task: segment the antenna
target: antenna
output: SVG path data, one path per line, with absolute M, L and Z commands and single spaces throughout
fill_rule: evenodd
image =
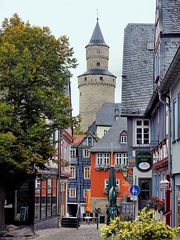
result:
M 98 9 L 96 9 L 97 17 L 97 22 L 99 18 L 98 17 Z

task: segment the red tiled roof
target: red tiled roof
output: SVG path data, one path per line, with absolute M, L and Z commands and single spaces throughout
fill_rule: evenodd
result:
M 86 135 L 74 135 L 73 138 L 73 144 L 75 145 L 81 142 L 85 136 Z

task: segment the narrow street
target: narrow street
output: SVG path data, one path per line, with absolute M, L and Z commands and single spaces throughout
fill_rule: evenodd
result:
M 36 234 L 40 235 L 35 239 L 40 240 L 81 240 L 99 240 L 103 238 L 100 238 L 100 229 L 102 225 L 99 225 L 99 229 L 97 229 L 97 225 L 95 224 L 89 224 L 91 225 L 85 224 L 81 224 L 81 225 L 78 229 L 74 228 L 61 228 L 63 227 L 58 228 L 41 230 L 37 231 Z

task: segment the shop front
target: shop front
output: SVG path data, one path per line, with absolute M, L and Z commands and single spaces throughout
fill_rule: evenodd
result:
M 12 193 L 7 195 L 5 207 L 5 224 L 26 225 L 30 225 L 36 230 L 45 228 L 58 227 L 57 196 L 57 174 L 48 174 L 43 176 L 43 178 L 37 178 L 34 180 L 30 180 L 23 184 L 20 189 Z

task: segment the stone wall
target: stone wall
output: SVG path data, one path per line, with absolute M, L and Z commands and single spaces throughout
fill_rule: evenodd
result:
M 109 52 L 109 48 L 106 46 L 88 46 L 86 50 L 87 69 L 87 70 L 95 68 L 104 69 L 108 69 Z M 97 66 L 97 62 L 101 63 L 100 64 L 100 66 Z
M 113 104 L 115 97 L 115 86 L 116 82 L 115 77 L 111 76 L 103 75 L 102 76 L 98 75 L 90 75 L 86 76 L 82 76 L 78 78 L 80 96 L 79 100 L 80 114 L 82 118 L 82 123 L 81 125 L 83 130 L 86 131 L 96 118 L 96 112 L 99 110 L 103 103 L 108 102 L 112 102 Z

